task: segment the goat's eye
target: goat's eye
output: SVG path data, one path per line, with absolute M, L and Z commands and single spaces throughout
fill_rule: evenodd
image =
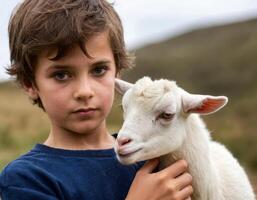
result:
M 162 113 L 157 117 L 165 120 L 171 120 L 174 116 L 174 114 L 170 113 L 162 112 L 164 113 Z

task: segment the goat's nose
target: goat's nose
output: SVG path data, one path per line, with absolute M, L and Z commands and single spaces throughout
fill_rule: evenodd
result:
M 131 142 L 132 140 L 129 138 L 118 138 L 117 141 L 119 146 L 122 146 Z

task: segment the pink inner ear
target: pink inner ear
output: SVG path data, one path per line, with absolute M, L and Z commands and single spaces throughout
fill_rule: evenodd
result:
M 202 105 L 201 103 L 198 107 L 193 108 L 187 111 L 190 112 L 202 114 L 206 114 L 211 113 L 215 111 L 221 107 L 224 103 L 224 99 L 217 99 L 207 98 L 202 101 Z

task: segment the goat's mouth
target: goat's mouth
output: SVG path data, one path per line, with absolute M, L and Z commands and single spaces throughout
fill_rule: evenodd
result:
M 124 158 L 129 157 L 134 154 L 140 151 L 141 150 L 143 149 L 141 148 L 136 148 L 138 149 L 133 149 L 126 151 L 118 151 L 118 155 L 120 158 Z

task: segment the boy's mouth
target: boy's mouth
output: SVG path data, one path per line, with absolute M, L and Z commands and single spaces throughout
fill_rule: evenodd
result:
M 89 117 L 93 115 L 98 109 L 96 108 L 81 108 L 76 110 L 72 113 L 79 115 L 81 117 Z
M 96 110 L 96 108 L 82 108 L 75 110 L 74 113 L 79 112 L 88 112 L 94 110 Z

